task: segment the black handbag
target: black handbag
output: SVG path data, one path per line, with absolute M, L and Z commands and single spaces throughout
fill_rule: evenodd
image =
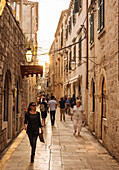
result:
M 40 141 L 41 142 L 45 143 L 43 133 L 39 133 L 39 137 Z

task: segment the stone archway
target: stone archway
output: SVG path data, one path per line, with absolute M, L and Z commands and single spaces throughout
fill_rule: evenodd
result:
M 101 74 L 100 82 L 99 86 L 100 84 L 99 99 L 100 112 L 99 117 L 99 139 L 101 139 L 104 143 L 105 138 L 104 140 L 105 136 L 107 127 L 107 85 L 106 76 L 103 74 Z
M 106 86 L 105 77 L 103 77 L 102 82 L 102 86 L 101 91 L 102 89 L 101 94 L 101 138 L 102 140 L 102 136 L 103 134 L 102 135 L 103 127 L 103 118 L 106 118 Z
M 10 105 L 10 96 L 11 82 L 11 74 L 9 70 L 6 72 L 4 86 L 4 110 L 3 114 L 4 112 L 3 121 L 7 123 L 7 139 L 10 139 L 11 137 L 11 115 L 10 110 L 11 112 Z
M 95 132 L 95 83 L 93 78 L 92 77 L 91 84 L 91 110 L 92 124 L 92 131 Z

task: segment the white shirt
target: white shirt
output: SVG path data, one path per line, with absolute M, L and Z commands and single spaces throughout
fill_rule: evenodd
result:
M 84 111 L 82 106 L 78 107 L 75 105 L 73 108 L 73 119 L 78 119 L 82 120 L 83 118 L 83 113 Z
M 57 102 L 54 100 L 50 100 L 48 104 L 50 105 L 50 111 L 52 111 L 56 110 L 56 108 Z

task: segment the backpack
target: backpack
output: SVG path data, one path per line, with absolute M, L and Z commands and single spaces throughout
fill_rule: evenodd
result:
M 45 111 L 45 107 L 44 104 L 40 104 L 40 111 L 43 112 Z

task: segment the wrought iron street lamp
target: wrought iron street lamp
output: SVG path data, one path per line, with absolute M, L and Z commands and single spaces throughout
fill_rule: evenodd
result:
M 32 54 L 30 46 L 28 49 L 27 47 L 26 58 L 28 63 L 30 63 L 32 60 Z
M 73 72 L 76 68 L 76 62 L 77 61 L 73 60 L 71 62 L 71 70 L 73 70 Z

